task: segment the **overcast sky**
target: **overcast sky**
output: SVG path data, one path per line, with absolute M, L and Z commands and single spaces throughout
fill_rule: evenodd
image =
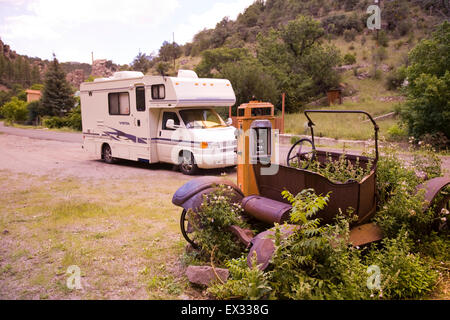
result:
M 163 41 L 172 41 L 172 33 L 175 32 L 175 41 L 180 44 L 191 41 L 195 33 L 205 28 L 213 28 L 223 17 L 227 16 L 233 19 L 255 0 L 88 0 L 0 0 L 0 38 L 14 50 L 20 54 L 47 59 L 51 59 L 53 52 L 61 62 L 70 61 L 91 63 L 91 52 L 94 52 L 94 59 L 108 59 L 119 64 L 129 64 L 139 51 L 146 53 L 157 52 Z

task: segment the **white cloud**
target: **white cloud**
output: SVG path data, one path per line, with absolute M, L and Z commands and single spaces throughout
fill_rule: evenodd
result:
M 194 35 L 205 28 L 214 28 L 217 23 L 221 21 L 223 17 L 228 17 L 233 20 L 249 6 L 255 1 L 253 0 L 230 0 L 227 2 L 221 2 L 217 3 L 209 10 L 203 13 L 191 15 L 188 19 L 188 23 L 183 24 L 178 26 L 175 32 L 176 41 L 181 44 L 192 41 Z
M 125 25 L 133 27 L 142 24 L 149 26 L 156 26 L 173 13 L 179 5 L 178 0 L 148 0 L 144 1 L 136 0 L 119 1 L 101 0 L 94 0 L 61 1 L 45 0 L 30 1 L 20 0 L 0 0 L 0 3 L 5 3 L 18 6 L 25 5 L 27 13 L 17 16 L 12 16 L 5 18 L 5 23 L 0 27 L 0 31 L 5 39 L 15 39 L 19 38 L 32 39 L 38 36 L 44 39 L 49 39 L 64 38 L 67 31 L 77 28 L 84 25 L 99 25 L 101 24 L 115 26 L 120 25 Z
M 49 59 L 54 51 L 60 61 L 71 61 L 90 62 L 90 52 L 94 51 L 94 58 L 106 58 L 118 63 L 129 63 L 139 50 L 146 52 L 157 51 L 164 40 L 170 39 L 174 30 L 175 40 L 181 44 L 190 41 L 196 33 L 204 28 L 212 28 L 225 16 L 234 18 L 255 0 L 208 0 L 197 1 L 165 0 L 24 0 L 0 0 L 0 38 L 19 53 Z M 192 14 L 192 12 L 202 12 L 199 14 Z

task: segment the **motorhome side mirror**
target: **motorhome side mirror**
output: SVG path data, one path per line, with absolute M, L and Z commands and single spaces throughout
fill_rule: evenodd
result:
M 231 118 L 228 118 L 226 122 L 227 127 L 228 126 L 232 125 L 233 122 Z
M 175 125 L 174 120 L 172 119 L 168 119 L 166 123 L 166 128 L 171 129 L 177 129 L 181 126 L 178 125 Z

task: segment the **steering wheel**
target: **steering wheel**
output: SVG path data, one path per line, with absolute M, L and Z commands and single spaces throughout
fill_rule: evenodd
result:
M 310 139 L 306 138 L 303 138 L 293 144 L 289 151 L 286 162 L 288 166 L 303 169 L 307 169 L 315 158 L 316 150 L 314 145 Z M 311 150 L 306 151 L 305 149 L 309 147 Z

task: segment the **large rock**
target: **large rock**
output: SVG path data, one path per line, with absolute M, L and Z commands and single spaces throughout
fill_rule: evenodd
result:
M 74 87 L 79 88 L 81 83 L 85 80 L 84 71 L 83 69 L 77 69 L 73 71 L 68 73 L 66 76 L 66 80 L 74 86 Z
M 186 275 L 188 279 L 191 283 L 208 286 L 211 283 L 218 280 L 211 266 L 189 266 L 186 271 Z M 215 268 L 215 270 L 220 279 L 225 282 L 229 278 L 229 273 L 228 269 Z
M 93 61 L 92 70 L 92 76 L 97 77 L 108 77 L 112 76 L 114 72 L 118 71 L 118 67 L 109 60 L 103 59 L 98 59 L 100 60 L 95 60 Z

